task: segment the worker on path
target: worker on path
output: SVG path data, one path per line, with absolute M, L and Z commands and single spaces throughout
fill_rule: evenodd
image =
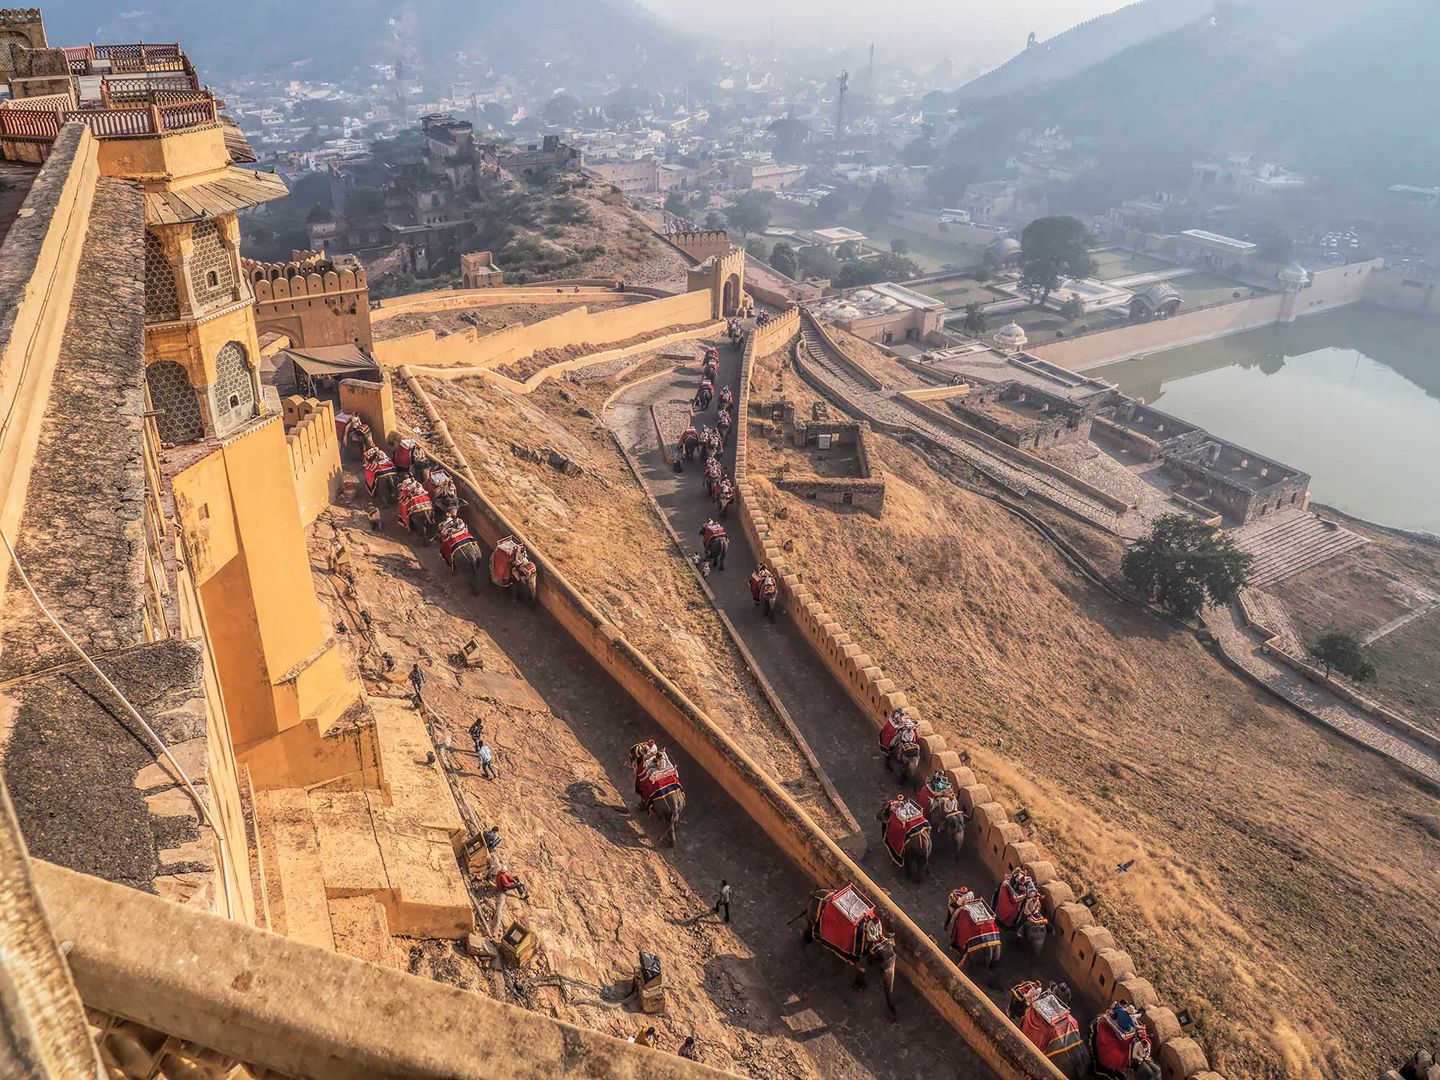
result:
M 408 678 L 413 688 L 413 696 L 415 707 L 419 708 L 422 703 L 422 688 L 427 678 L 417 662 L 412 665 Z

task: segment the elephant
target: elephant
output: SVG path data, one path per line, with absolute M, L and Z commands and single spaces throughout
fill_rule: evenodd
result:
M 733 485 L 727 478 L 716 485 L 713 496 L 717 517 L 726 517 L 735 497 L 735 493 Z
M 709 408 L 713 395 L 713 391 L 707 387 L 702 387 L 697 393 L 694 399 L 694 405 L 700 412 Z
M 1008 1015 L 1051 1061 L 1068 1080 L 1087 1080 L 1091 1075 L 1090 1055 L 1072 1013 L 1067 1024 L 1047 1024 L 1039 1015 L 1035 1018 L 1041 1022 L 1032 1026 L 1026 1025 L 1033 1001 L 1045 993 L 1037 981 L 1021 982 L 1011 988 Z M 1072 1001 L 1068 984 L 1051 982 L 1047 991 L 1068 1010 Z M 1049 1042 L 1041 1046 L 1036 1035 L 1042 1038 L 1049 1036 Z
M 393 471 L 377 476 L 374 488 L 371 492 L 372 496 L 381 500 L 384 504 L 392 506 L 398 502 L 398 474 Z
M 689 429 L 682 437 L 680 447 L 683 458 L 688 461 L 693 460 L 700 448 L 701 442 L 699 434 Z
M 654 754 L 654 741 L 650 741 L 637 744 L 631 748 L 629 758 L 636 775 L 636 791 L 641 797 L 640 807 L 647 809 L 649 813 L 660 817 L 666 826 L 665 840 L 672 849 L 677 844 L 677 829 L 686 805 L 685 794 L 676 777 L 674 790 L 648 800 L 648 806 L 641 787 L 641 778 Z M 662 751 L 659 757 L 668 769 L 669 758 Z
M 1163 1073 L 1159 1065 L 1152 1059 L 1149 1035 L 1140 1028 L 1140 1037 L 1131 1039 L 1128 1050 L 1128 1060 L 1123 1063 L 1106 1060 L 1114 1053 L 1127 1054 L 1124 1043 L 1113 1042 L 1114 1035 L 1102 1036 L 1101 1029 L 1107 1023 L 1106 1016 L 1103 1012 L 1093 1020 L 1090 1027 L 1087 1049 L 1093 1062 L 1094 1075 L 1109 1080 L 1161 1080 Z
M 932 855 L 932 835 L 930 830 L 923 830 L 914 834 L 907 839 L 903 851 L 904 868 L 908 878 L 917 883 L 923 881 Z
M 412 511 L 408 516 L 407 526 L 410 531 L 421 538 L 422 544 L 427 547 L 435 540 L 437 533 L 437 523 L 434 509 Z
M 955 795 L 951 791 L 934 798 L 931 803 L 928 816 L 937 845 L 952 846 L 958 858 L 963 850 L 968 820 Z
M 511 589 L 517 601 L 523 601 L 534 608 L 538 597 L 538 569 L 533 561 L 516 562 L 512 567 L 511 576 Z
M 1033 957 L 1038 957 L 1043 950 L 1049 931 L 1049 923 L 1043 914 L 1041 900 L 1038 893 L 1031 893 L 1022 905 L 1022 919 L 1015 931 L 1019 938 L 1025 942 L 1029 953 Z
M 353 416 L 345 425 L 343 447 L 347 451 L 352 448 L 358 449 L 359 457 L 363 460 L 365 451 L 376 447 L 371 428 L 364 420 L 357 416 Z
M 719 434 L 722 447 L 728 444 L 728 435 L 732 426 L 732 419 L 730 414 L 727 410 L 721 409 L 718 414 L 717 419 L 717 430 Z
M 992 923 L 989 934 L 994 940 L 984 947 L 971 948 L 971 943 L 979 934 L 973 933 L 964 940 L 956 940 L 956 934 L 961 932 L 962 926 L 969 926 L 974 929 L 973 924 L 962 923 L 959 909 L 952 903 L 946 926 L 946 936 L 958 957 L 957 964 L 963 971 L 967 971 L 978 962 L 983 962 L 987 969 L 995 970 L 1001 959 L 1004 948 Z
M 728 536 L 720 535 L 712 538 L 707 545 L 705 553 L 706 559 L 714 569 L 723 571 L 725 567 L 725 560 L 729 544 Z
M 912 790 L 918 790 L 919 784 L 921 749 L 918 742 L 910 741 L 901 742 L 898 737 L 885 758 L 886 771 L 892 771 L 893 767 L 898 764 L 902 781 L 908 783 Z
M 885 937 L 877 921 L 874 921 L 875 933 L 867 935 L 871 942 L 867 950 L 861 955 L 839 953 L 856 969 L 854 987 L 858 990 L 864 990 L 868 984 L 866 967 L 880 968 L 886 1005 L 892 1015 L 896 1014 L 894 995 L 896 956 L 893 939 Z M 821 939 L 819 934 L 821 905 L 830 894 L 830 890 L 818 889 L 810 894 L 806 909 L 806 925 L 802 935 L 802 944 L 808 944 Z M 832 947 L 832 951 L 840 952 Z
M 463 571 L 469 579 L 472 595 L 478 595 L 481 590 L 481 584 L 486 575 L 486 559 L 478 542 L 464 544 L 455 551 L 452 558 L 447 560 L 453 576 Z

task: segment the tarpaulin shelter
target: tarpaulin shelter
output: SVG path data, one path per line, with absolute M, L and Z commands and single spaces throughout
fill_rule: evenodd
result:
M 379 364 L 357 344 L 340 345 L 282 349 L 276 354 L 273 384 L 282 397 L 297 393 L 304 397 L 335 398 L 335 386 L 340 379 L 355 378 L 377 383 L 383 381 Z

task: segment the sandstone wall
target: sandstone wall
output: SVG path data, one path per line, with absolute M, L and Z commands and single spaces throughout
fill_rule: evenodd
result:
M 698 291 L 593 312 L 582 306 L 534 324 L 512 326 L 484 336 L 473 329 L 439 338 L 430 330 L 374 344 L 376 358 L 386 365 L 457 366 L 495 368 L 520 360 L 544 349 L 560 349 L 580 343 L 596 346 L 610 345 L 675 326 L 692 326 L 711 321 L 711 297 L 707 292 Z
M 342 474 L 333 402 L 297 397 L 286 398 L 284 416 L 287 446 L 300 509 L 302 527 L 308 528 L 331 503 L 338 493 Z
M 1440 281 L 1407 277 L 1403 271 L 1385 269 L 1370 273 L 1364 300 L 1384 308 L 1440 315 Z

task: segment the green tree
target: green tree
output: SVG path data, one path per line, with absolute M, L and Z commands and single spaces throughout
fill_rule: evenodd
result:
M 1053 216 L 1035 219 L 1022 232 L 1021 287 L 1037 298 L 1042 307 L 1052 291 L 1068 278 L 1082 278 L 1095 273 L 1095 263 L 1089 252 L 1090 238 L 1082 223 L 1073 217 Z
M 816 208 L 817 212 L 821 217 L 833 219 L 846 213 L 853 206 L 853 201 L 849 192 L 841 188 L 835 188 L 825 194 L 818 202 Z
M 1291 260 L 1294 250 L 1294 243 L 1290 236 L 1282 230 L 1276 230 L 1259 243 L 1256 253 L 1258 258 L 1266 262 L 1280 264 L 1287 263 Z
M 911 250 L 911 245 L 909 241 L 903 238 L 896 238 L 891 240 L 890 245 L 891 252 L 898 255 L 904 256 L 909 254 Z
M 676 216 L 685 216 L 687 208 L 685 198 L 682 192 L 677 189 L 672 189 L 667 195 L 664 204 L 664 210 Z
M 770 123 L 768 130 L 774 139 L 773 155 L 777 161 L 793 162 L 799 161 L 811 138 L 811 128 L 791 114 Z
M 807 278 L 834 279 L 840 270 L 840 262 L 832 252 L 821 246 L 809 246 L 800 251 L 798 258 L 799 267 Z
M 1122 575 L 1132 587 L 1165 610 L 1183 619 L 1195 617 L 1206 603 L 1227 603 L 1235 599 L 1245 582 L 1251 560 L 1250 556 L 1236 548 L 1229 537 L 1191 517 L 1180 514 L 1167 514 L 1156 519 L 1149 535 L 1134 544 L 1122 560 Z
M 966 305 L 962 325 L 963 329 L 970 335 L 978 338 L 986 330 L 987 320 L 982 308 L 981 302 L 975 301 Z
M 1060 309 L 1060 313 L 1065 319 L 1070 320 L 1077 319 L 1084 314 L 1084 307 L 1083 302 L 1078 296 L 1072 295 L 1065 300 Z
M 837 257 L 843 262 L 847 262 L 857 260 L 861 258 L 863 253 L 862 245 L 857 242 L 853 241 L 847 241 L 839 245 L 836 251 Z
M 912 260 L 889 253 L 884 253 L 869 259 L 844 263 L 833 280 L 837 288 L 851 288 L 886 281 L 902 281 L 918 275 L 918 269 Z
M 769 225 L 771 214 L 767 199 L 757 194 L 752 193 L 738 198 L 725 212 L 731 227 L 745 236 L 761 232 Z
M 1377 676 L 1377 667 L 1371 652 L 1353 635 L 1337 630 L 1328 630 L 1307 648 L 1311 658 L 1324 665 L 1326 678 L 1330 677 L 1332 669 L 1336 669 L 1353 681 L 1362 683 L 1374 680 Z
M 890 216 L 897 207 L 898 201 L 892 189 L 888 183 L 882 181 L 875 184 L 868 193 L 861 209 L 862 216 L 869 220 L 880 221 Z
M 926 178 L 926 186 L 932 197 L 941 203 L 942 207 L 953 207 L 960 203 L 971 180 L 968 170 L 958 163 L 951 162 L 930 170 Z
M 723 231 L 726 227 L 726 219 L 719 213 L 713 210 L 708 212 L 703 223 L 705 229 L 712 231 Z
M 780 274 L 793 279 L 797 276 L 799 269 L 799 263 L 792 245 L 785 241 L 779 241 L 774 245 L 770 256 L 769 265 Z

